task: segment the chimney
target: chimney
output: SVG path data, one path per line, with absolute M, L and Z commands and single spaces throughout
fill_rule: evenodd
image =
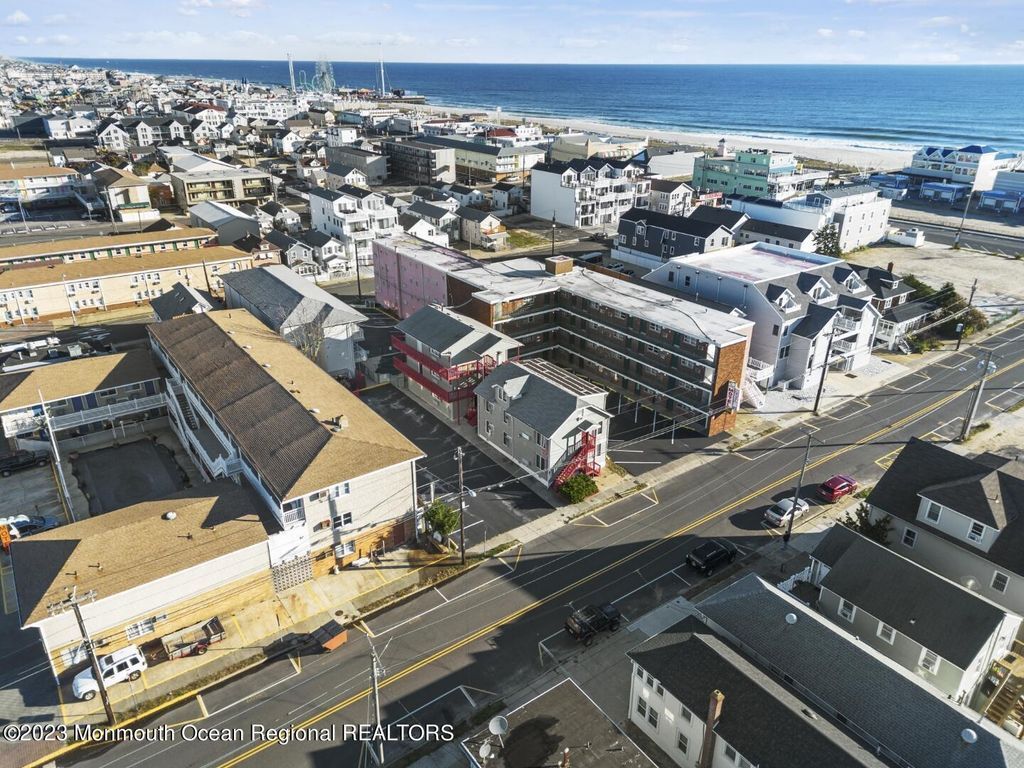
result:
M 893 273 L 894 267 L 894 262 L 890 261 L 887 265 L 887 272 L 892 273 Z
M 558 255 L 545 258 L 545 268 L 547 272 L 553 275 L 559 275 L 566 274 L 572 271 L 574 262 L 570 257 L 563 255 Z
M 716 736 L 714 730 L 721 715 L 725 695 L 716 689 L 710 695 L 707 716 L 705 720 L 705 729 L 699 758 L 697 762 L 697 768 L 711 768 L 713 761 Z
M 720 157 L 724 157 L 727 153 L 727 143 L 724 137 L 718 141 L 716 156 Z

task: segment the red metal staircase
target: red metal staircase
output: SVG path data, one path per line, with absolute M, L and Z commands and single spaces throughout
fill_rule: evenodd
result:
M 600 474 L 600 467 L 595 461 L 596 449 L 596 435 L 588 431 L 582 433 L 582 441 L 579 449 L 562 468 L 554 480 L 553 486 L 556 491 L 571 477 L 580 471 L 584 471 L 587 475 L 594 476 Z

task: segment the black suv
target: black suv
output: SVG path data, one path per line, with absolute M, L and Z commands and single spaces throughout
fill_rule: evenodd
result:
M 621 619 L 621 615 L 618 609 L 612 604 L 604 604 L 599 606 L 589 605 L 572 613 L 565 623 L 565 629 L 569 636 L 587 646 L 591 645 L 597 633 L 606 629 L 612 632 L 619 630 Z
M 15 472 L 35 466 L 45 466 L 50 463 L 50 454 L 44 451 L 32 451 L 20 450 L 0 458 L 0 476 L 7 477 Z
M 737 548 L 726 540 L 718 539 L 711 539 L 698 546 L 686 556 L 686 562 L 696 570 L 707 576 L 711 575 L 718 566 L 733 562 L 737 554 Z

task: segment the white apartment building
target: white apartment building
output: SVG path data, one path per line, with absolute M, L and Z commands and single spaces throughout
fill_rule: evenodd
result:
M 384 195 L 359 187 L 344 185 L 336 190 L 316 189 L 310 191 L 309 201 L 312 227 L 339 240 L 345 249 L 345 256 L 356 261 L 360 268 L 373 268 L 372 244 L 374 240 L 390 237 L 401 231 L 396 210 L 386 202 Z
M 328 147 L 336 147 L 353 144 L 359 139 L 359 133 L 358 129 L 350 125 L 336 125 L 325 127 L 324 132 Z
M 251 96 L 237 98 L 234 103 L 234 108 L 236 113 L 250 119 L 265 121 L 271 120 L 282 121 L 308 110 L 308 100 L 302 97 L 260 98 Z
M 741 312 L 754 326 L 742 386 L 744 397 L 755 407 L 761 407 L 764 399 L 758 387 L 771 387 L 783 384 L 799 390 L 816 385 L 825 365 L 838 370 L 853 371 L 869 363 L 880 313 L 872 304 L 874 294 L 854 268 L 842 260 L 759 242 L 698 254 L 676 257 L 644 276 L 644 280 Z
M 687 214 L 693 206 L 694 189 L 684 182 L 665 179 L 652 179 L 650 183 L 650 192 L 649 207 L 653 212 L 676 216 L 682 216 Z
M 960 148 L 929 146 L 921 148 L 915 153 L 910 166 L 904 169 L 903 173 L 916 179 L 926 181 L 941 181 L 968 185 L 975 191 L 992 190 L 997 172 L 1024 168 L 1024 153 L 999 150 L 989 145 L 972 144 Z
M 648 208 L 652 180 L 646 179 L 644 167 L 631 161 L 591 158 L 561 163 L 547 163 L 534 166 L 531 177 L 531 215 L 565 225 L 583 228 L 616 226 L 621 215 L 632 208 Z
M 285 534 L 271 542 L 271 560 L 277 576 L 299 583 L 318 571 L 325 573 L 336 563 L 342 566 L 412 539 L 416 531 L 415 462 L 424 454 L 322 369 L 243 308 L 184 316 L 149 326 L 152 351 L 169 373 L 165 383 L 171 426 L 191 457 L 207 478 L 247 479 Z

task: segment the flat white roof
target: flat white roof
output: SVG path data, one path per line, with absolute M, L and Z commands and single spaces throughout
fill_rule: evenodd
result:
M 752 325 L 751 321 L 637 284 L 580 267 L 574 267 L 572 271 L 558 276 L 548 273 L 542 264 L 526 258 L 522 258 L 460 270 L 457 277 L 481 288 L 476 296 L 490 303 L 561 290 L 655 324 L 681 332 L 693 337 L 706 339 L 721 347 L 745 337 L 745 330 Z
M 759 283 L 769 281 L 838 263 L 842 260 L 818 254 L 766 243 L 755 242 L 706 253 L 672 258 L 667 262 L 710 271 L 752 283 Z

